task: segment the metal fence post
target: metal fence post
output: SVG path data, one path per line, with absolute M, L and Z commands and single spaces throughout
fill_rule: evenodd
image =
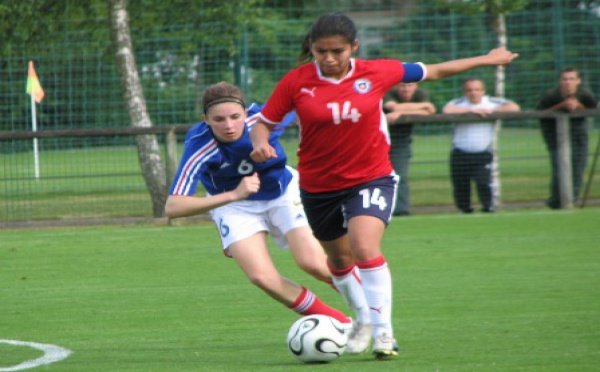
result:
M 572 170 L 571 154 L 570 127 L 569 116 L 565 114 L 558 115 L 556 123 L 557 127 L 557 151 L 558 177 L 561 209 L 572 209 L 573 205 L 573 193 Z

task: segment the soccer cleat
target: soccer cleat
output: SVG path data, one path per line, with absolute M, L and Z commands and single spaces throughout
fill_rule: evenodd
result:
M 372 352 L 376 359 L 382 359 L 398 355 L 399 349 L 395 340 L 387 332 L 382 332 L 374 339 L 373 348 Z
M 348 339 L 347 345 L 345 353 L 352 354 L 358 354 L 362 353 L 366 351 L 370 345 L 371 341 L 372 327 L 370 324 L 364 324 L 357 322 L 355 322 L 353 327 L 349 334 Z

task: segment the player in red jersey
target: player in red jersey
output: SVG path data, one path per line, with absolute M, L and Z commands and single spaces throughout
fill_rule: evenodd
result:
M 313 62 L 304 64 L 286 74 L 276 87 L 261 113 L 261 119 L 251 134 L 253 145 L 252 159 L 260 163 L 277 156 L 268 142 L 269 132 L 291 111 L 295 110 L 300 122 L 301 138 L 298 151 L 301 195 L 307 216 L 314 233 L 328 252 L 328 264 L 335 278 L 348 280 L 355 266 L 359 268 L 360 277 L 371 314 L 371 324 L 356 323 L 348 344 L 347 352 L 358 353 L 367 349 L 373 336 L 373 353 L 378 359 L 396 355 L 398 351 L 392 328 L 392 279 L 386 260 L 381 251 L 381 241 L 392 214 L 398 180 L 389 159 L 389 137 L 381 103 L 384 95 L 396 83 L 437 80 L 481 66 L 506 65 L 519 55 L 503 49 L 494 49 L 485 55 L 433 64 L 405 63 L 395 60 L 362 60 L 351 57 L 359 48 L 354 22 L 344 14 L 334 13 L 322 16 L 313 24 L 304 42 L 301 60 Z

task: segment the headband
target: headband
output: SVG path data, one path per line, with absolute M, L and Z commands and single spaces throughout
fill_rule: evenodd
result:
M 215 100 L 210 101 L 204 105 L 204 114 L 206 114 L 209 108 L 217 104 L 228 102 L 238 103 L 239 104 L 244 108 L 245 108 L 245 104 L 243 100 L 241 98 L 230 96 L 224 96 L 226 97 L 222 97 L 214 99 Z

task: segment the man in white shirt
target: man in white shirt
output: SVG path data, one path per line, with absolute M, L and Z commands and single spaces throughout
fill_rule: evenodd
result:
M 464 213 L 470 213 L 474 211 L 471 205 L 471 179 L 475 182 L 478 196 L 484 212 L 494 212 L 492 182 L 491 175 L 493 156 L 492 147 L 494 132 L 494 124 L 491 120 L 486 122 L 456 124 L 454 128 L 453 145 L 450 162 L 454 201 L 457 208 Z M 463 90 L 464 96 L 448 102 L 443 109 L 443 113 L 474 113 L 484 117 L 493 112 L 511 112 L 520 111 L 520 107 L 512 101 L 503 98 L 486 96 L 485 85 L 481 79 L 469 78 L 463 82 Z

